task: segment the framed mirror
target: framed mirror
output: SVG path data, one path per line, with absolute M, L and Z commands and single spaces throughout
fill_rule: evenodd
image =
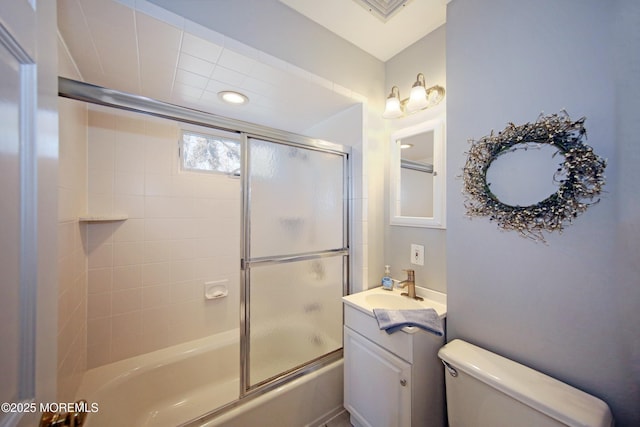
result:
M 390 147 L 390 225 L 439 228 L 446 228 L 445 219 L 445 184 L 446 180 L 445 165 L 445 147 L 444 120 L 439 118 L 402 129 L 392 133 Z

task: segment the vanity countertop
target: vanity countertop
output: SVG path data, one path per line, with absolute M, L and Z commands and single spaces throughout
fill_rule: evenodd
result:
M 446 301 L 446 294 L 416 286 L 416 294 L 425 299 L 422 301 L 414 300 L 400 294 L 407 290 L 401 289 L 386 290 L 381 287 L 379 287 L 342 297 L 345 304 L 373 317 L 373 308 L 398 309 L 410 309 L 433 308 L 441 318 L 445 318 L 447 310 Z M 417 327 L 407 327 L 402 329 L 406 332 L 412 332 Z

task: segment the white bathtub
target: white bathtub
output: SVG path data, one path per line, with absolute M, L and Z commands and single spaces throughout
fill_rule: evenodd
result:
M 88 415 L 86 427 L 138 426 L 173 427 L 182 424 L 216 408 L 237 399 L 239 392 L 239 353 L 238 330 L 233 330 L 91 369 L 85 373 L 77 396 L 98 405 L 98 411 Z M 255 398 L 246 401 L 203 424 L 207 426 L 266 426 L 316 426 L 342 410 L 342 359 Z

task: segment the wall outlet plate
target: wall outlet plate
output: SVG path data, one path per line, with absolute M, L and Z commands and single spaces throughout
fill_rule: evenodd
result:
M 424 246 L 422 245 L 415 244 L 411 244 L 411 256 L 410 260 L 411 264 L 422 266 L 424 266 Z

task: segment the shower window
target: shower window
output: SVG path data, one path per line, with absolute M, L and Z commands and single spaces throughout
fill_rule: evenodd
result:
M 182 169 L 186 171 L 217 172 L 229 174 L 239 175 L 240 167 L 240 142 L 237 140 L 210 134 L 198 133 L 183 129 L 181 141 L 181 161 Z

